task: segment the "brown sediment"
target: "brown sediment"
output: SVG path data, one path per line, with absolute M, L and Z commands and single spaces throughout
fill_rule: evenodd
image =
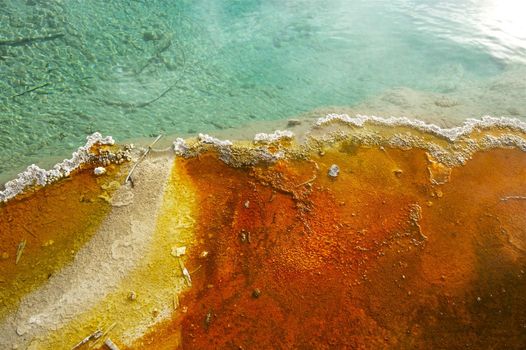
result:
M 92 167 L 75 171 L 70 177 L 44 187 L 22 194 L 5 204 L 0 204 L 0 306 L 0 318 L 16 308 L 20 301 L 21 297 L 43 284 L 56 272 L 74 259 L 76 253 L 90 238 L 110 210 L 109 198 L 118 187 L 123 178 L 118 166 L 110 165 L 105 176 L 99 177 L 94 176 Z
M 313 152 L 301 159 L 282 160 L 273 165 L 263 164 L 234 168 L 222 162 L 213 151 L 177 163 L 178 171 L 188 174 L 198 192 L 196 235 L 198 246 L 193 248 L 186 265 L 192 273 L 192 287 L 179 302 L 188 309 L 174 311 L 172 320 L 160 323 L 131 348 L 167 349 L 177 347 L 188 349 L 223 348 L 256 349 L 286 348 L 347 349 L 415 348 L 524 348 L 526 344 L 526 219 L 525 213 L 526 154 L 521 150 L 500 148 L 475 152 L 465 165 L 451 168 L 435 164 L 423 148 L 400 149 L 340 142 L 324 149 L 320 154 Z M 340 173 L 334 178 L 327 175 L 332 164 L 339 165 Z

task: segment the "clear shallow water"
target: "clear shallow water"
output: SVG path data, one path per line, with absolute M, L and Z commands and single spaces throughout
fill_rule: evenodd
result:
M 443 1 L 438 4 L 430 0 L 371 1 L 317 0 L 293 1 L 225 1 L 213 0 L 191 1 L 4 1 L 0 5 L 0 174 L 8 174 L 54 155 L 67 155 L 84 141 L 85 136 L 94 131 L 110 134 L 120 140 L 166 133 L 189 134 L 238 127 L 254 121 L 284 119 L 314 110 L 341 110 L 349 108 L 370 113 L 405 115 L 456 120 L 487 114 L 526 117 L 526 23 L 520 18 L 526 7 L 520 0 Z

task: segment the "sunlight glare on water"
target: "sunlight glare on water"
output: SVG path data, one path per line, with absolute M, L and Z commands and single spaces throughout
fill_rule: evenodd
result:
M 519 0 L 491 0 L 483 2 L 478 29 L 488 37 L 492 38 L 500 44 L 500 49 L 498 45 L 488 45 L 488 49 L 493 52 L 498 57 L 502 57 L 511 60 L 519 60 L 524 63 L 526 60 L 526 22 L 524 18 L 526 11 L 526 2 Z
M 405 3 L 406 9 L 415 19 L 419 29 L 435 34 L 462 44 L 478 46 L 491 54 L 496 58 L 509 62 L 526 62 L 526 21 L 524 21 L 524 13 L 526 13 L 526 2 L 519 0 L 490 0 L 478 1 L 474 0 L 464 1 L 451 0 L 440 2 L 430 1 L 410 0 Z

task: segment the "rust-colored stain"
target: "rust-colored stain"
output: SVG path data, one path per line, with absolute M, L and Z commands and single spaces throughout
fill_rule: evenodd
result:
M 103 178 L 95 178 L 92 167 L 77 171 L 70 177 L 37 190 L 39 195 L 34 195 L 31 191 L 12 200 L 7 204 L 0 204 L 0 317 L 16 308 L 23 296 L 46 282 L 54 273 L 73 260 L 77 251 L 89 240 L 109 211 L 111 207 L 107 200 L 112 192 L 117 188 L 119 183 L 113 180 L 123 180 L 115 166 L 109 166 L 108 175 Z
M 258 165 L 236 168 L 225 165 L 211 152 L 176 163 L 191 178 L 199 195 L 196 238 L 198 245 L 192 249 L 187 265 L 192 272 L 192 288 L 186 293 L 172 319 L 157 326 L 135 344 L 133 348 L 170 349 L 182 339 L 183 349 L 336 349 L 438 349 L 469 348 L 518 349 L 526 347 L 526 158 L 524 152 L 514 149 L 496 149 L 477 153 L 462 166 L 446 170 L 431 161 L 423 149 L 402 150 L 387 148 L 343 145 L 300 160 L 284 160 L 272 165 Z M 340 167 L 339 175 L 332 179 L 327 172 L 333 163 Z

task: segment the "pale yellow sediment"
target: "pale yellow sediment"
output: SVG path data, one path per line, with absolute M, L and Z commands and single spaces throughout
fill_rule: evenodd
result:
M 152 240 L 145 255 L 138 264 L 137 268 L 126 276 L 116 289 L 86 312 L 77 317 L 39 342 L 35 349 L 61 348 L 74 345 L 83 338 L 83 334 L 88 335 L 99 329 L 103 330 L 115 324 L 108 335 L 116 344 L 129 345 L 147 331 L 149 327 L 169 317 L 174 311 L 174 300 L 188 285 L 183 275 L 178 258 L 184 262 L 185 257 L 174 257 L 171 253 L 173 247 L 186 247 L 190 251 L 193 238 L 193 229 L 195 222 L 193 218 L 196 208 L 195 194 L 189 181 L 175 163 L 171 175 L 166 185 Z M 131 291 L 136 298 L 130 298 Z
M 94 237 L 94 241 L 105 235 L 105 244 L 109 244 L 107 255 L 98 251 L 95 247 L 85 247 L 87 251 L 78 253 L 88 255 L 90 267 L 78 266 L 83 259 L 77 259 L 61 273 L 74 273 L 75 277 L 61 280 L 59 275 L 40 289 L 27 296 L 21 304 L 23 309 L 11 317 L 11 325 L 0 325 L 0 332 L 7 336 L 4 345 L 16 348 L 43 349 L 70 349 L 85 337 L 99 329 L 103 331 L 111 327 L 108 335 L 116 345 L 126 345 L 142 335 L 152 325 L 170 316 L 174 307 L 174 297 L 187 287 L 178 258 L 184 263 L 185 256 L 176 258 L 171 253 L 173 247 L 187 246 L 187 252 L 191 249 L 194 221 L 192 217 L 196 209 L 195 193 L 191 184 L 176 164 L 171 167 L 171 157 L 162 156 L 148 161 L 138 169 L 133 203 L 115 209 L 106 220 L 108 224 Z M 119 212 L 128 218 L 124 234 L 111 235 L 119 229 L 116 225 Z M 100 265 L 105 267 L 105 271 L 97 271 L 95 260 L 101 260 Z M 155 191 L 148 199 L 142 191 Z M 128 269 L 122 270 L 121 264 L 128 264 Z M 67 285 L 68 280 L 76 285 Z M 144 246 L 138 248 L 134 244 Z

